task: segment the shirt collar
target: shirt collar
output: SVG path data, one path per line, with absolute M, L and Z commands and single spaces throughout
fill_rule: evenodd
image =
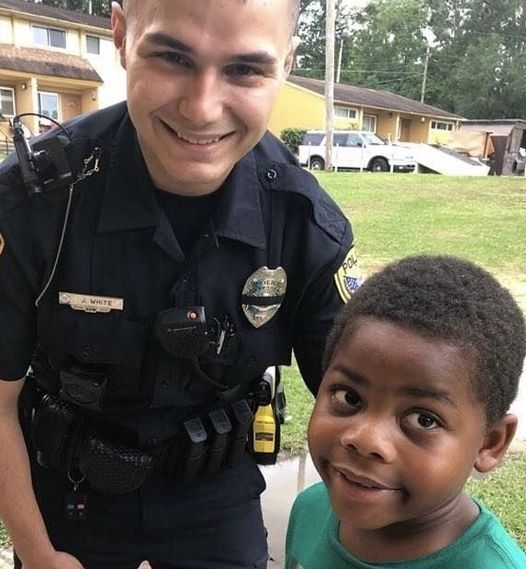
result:
M 159 211 L 156 201 L 153 185 L 140 150 L 134 127 L 126 113 L 118 128 L 110 150 L 104 198 L 97 229 L 98 232 L 104 232 L 123 231 L 153 226 L 157 224 L 159 217 Z
M 119 126 L 110 151 L 106 188 L 98 224 L 97 232 L 123 231 L 154 226 L 159 223 L 160 215 L 153 184 L 150 177 L 139 146 L 135 130 L 127 112 Z M 218 211 L 214 219 L 216 235 L 243 242 L 251 246 L 263 249 L 266 247 L 266 235 L 261 200 L 261 186 L 258 176 L 256 160 L 252 150 L 236 164 L 226 180 L 222 189 Z
M 222 196 L 214 222 L 217 235 L 243 242 L 254 247 L 264 249 L 266 245 L 266 236 L 261 199 L 261 185 L 258 177 L 256 161 L 253 151 L 244 156 L 235 166 L 225 182 L 222 192 Z

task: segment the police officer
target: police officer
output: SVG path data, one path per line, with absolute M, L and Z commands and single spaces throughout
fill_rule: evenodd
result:
M 273 103 L 293 63 L 292 37 L 300 0 L 130 0 L 112 6 L 112 31 L 128 81 L 128 102 L 75 119 L 43 140 L 47 161 L 37 162 L 36 146 L 5 162 L 0 172 L 0 509 L 23 569 L 133 569 L 145 558 L 155 568 L 218 569 L 266 567 L 267 551 L 259 499 L 265 485 L 252 454 L 244 450 L 261 401 L 261 378 L 267 366 L 289 364 L 293 348 L 304 380 L 314 393 L 318 386 L 321 355 L 327 330 L 354 283 L 351 228 L 339 209 L 276 139 L 265 131 Z

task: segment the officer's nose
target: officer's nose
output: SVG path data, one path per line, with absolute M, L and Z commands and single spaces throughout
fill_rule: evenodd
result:
M 372 415 L 368 417 L 366 413 L 361 413 L 354 418 L 341 434 L 340 439 L 340 444 L 348 450 L 356 453 L 366 458 L 374 458 L 387 463 L 392 463 L 396 455 L 395 440 L 396 424 L 377 415 Z
M 212 71 L 204 71 L 195 74 L 189 81 L 179 103 L 179 113 L 193 125 L 191 126 L 202 127 L 217 121 L 221 118 L 223 111 L 223 89 L 220 81 L 217 77 L 216 73 Z

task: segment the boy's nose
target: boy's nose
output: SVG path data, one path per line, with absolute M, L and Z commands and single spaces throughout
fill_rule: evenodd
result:
M 361 419 L 356 418 L 341 435 L 340 442 L 345 448 L 358 454 L 364 457 L 375 458 L 387 463 L 391 463 L 394 459 L 396 455 L 394 443 L 394 433 L 395 425 L 375 417 L 365 420 L 362 415 Z
M 221 118 L 223 111 L 223 98 L 222 87 L 214 72 L 201 72 L 192 76 L 181 95 L 179 106 L 179 112 L 192 126 L 201 127 L 212 124 Z

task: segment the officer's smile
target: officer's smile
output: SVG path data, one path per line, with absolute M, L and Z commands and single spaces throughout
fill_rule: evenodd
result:
M 161 119 L 161 122 L 171 135 L 176 137 L 178 141 L 191 146 L 208 147 L 212 147 L 218 143 L 233 135 L 235 131 L 230 132 L 226 134 L 198 134 L 184 133 L 173 128 Z

